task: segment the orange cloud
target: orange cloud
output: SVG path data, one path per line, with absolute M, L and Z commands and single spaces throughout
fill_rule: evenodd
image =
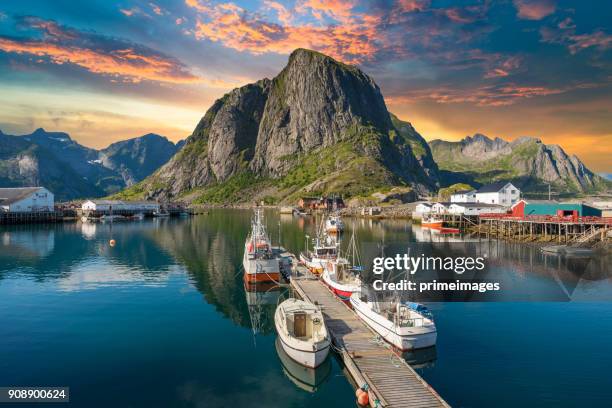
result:
M 514 4 L 518 11 L 517 16 L 522 19 L 539 20 L 555 12 L 556 8 L 556 3 L 552 0 L 514 0 Z
M 525 86 L 513 84 L 483 86 L 472 89 L 452 89 L 443 87 L 438 89 L 426 89 L 412 92 L 406 95 L 386 97 L 388 104 L 401 104 L 416 100 L 431 100 L 439 104 L 467 103 L 482 107 L 487 106 L 493 107 L 513 105 L 521 100 L 537 97 L 547 96 L 560 94 L 579 89 L 583 89 L 592 88 L 600 85 L 585 83 L 556 88 L 543 86 Z
M 70 63 L 84 68 L 93 73 L 102 74 L 123 78 L 131 82 L 138 82 L 146 80 L 175 83 L 188 83 L 201 82 L 200 78 L 186 71 L 174 61 L 158 56 L 140 54 L 129 48 L 116 50 L 106 53 L 84 48 L 71 46 L 67 47 L 60 44 L 48 43 L 40 41 L 18 41 L 0 37 L 0 50 L 12 53 L 34 55 L 40 57 L 48 57 L 50 61 L 56 64 Z
M 305 24 L 295 25 L 271 23 L 251 16 L 243 9 L 231 3 L 225 3 L 209 6 L 193 0 L 186 0 L 187 4 L 203 14 L 197 21 L 194 33 L 197 39 L 205 38 L 215 42 L 221 42 L 226 46 L 241 51 L 248 51 L 254 54 L 259 54 L 271 52 L 286 54 L 299 47 L 315 49 L 342 60 L 353 63 L 360 62 L 374 56 L 378 49 L 375 43 L 378 39 L 377 28 L 378 18 L 367 15 L 357 15 L 349 19 L 343 10 L 349 5 L 344 2 L 340 5 L 331 4 L 325 7 L 322 2 L 309 2 L 307 7 L 333 14 L 337 18 L 347 18 L 344 24 L 324 27 Z
M 571 54 L 574 54 L 581 50 L 591 47 L 594 47 L 603 50 L 609 49 L 612 45 L 612 36 L 608 35 L 601 31 L 597 31 L 593 33 L 577 35 L 572 35 L 568 37 L 569 43 L 568 48 Z
M 288 11 L 286 7 L 276 1 L 264 0 L 264 6 L 269 9 L 273 10 L 277 13 L 278 19 L 282 24 L 289 25 L 293 19 L 291 12 Z
M 298 6 L 298 11 L 304 12 L 306 9 L 310 9 L 313 15 L 320 20 L 322 20 L 324 16 L 328 16 L 342 23 L 351 23 L 353 18 L 353 12 L 354 2 L 351 0 L 305 0 Z

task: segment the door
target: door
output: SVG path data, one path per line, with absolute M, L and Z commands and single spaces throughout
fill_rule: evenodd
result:
M 306 335 L 306 314 L 302 312 L 299 312 L 294 314 L 294 333 L 295 337 L 305 337 Z

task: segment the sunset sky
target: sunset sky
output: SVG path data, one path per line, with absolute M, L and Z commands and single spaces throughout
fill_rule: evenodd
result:
M 0 130 L 9 134 L 25 134 L 41 126 L 50 131 L 65 131 L 85 146 L 104 147 L 114 141 L 154 132 L 176 141 L 188 136 L 212 102 L 233 88 L 280 72 L 292 50 L 300 47 L 314 49 L 361 68 L 378 82 L 390 111 L 411 122 L 426 139 L 456 140 L 476 132 L 511 139 L 527 135 L 541 138 L 545 143 L 554 143 L 579 156 L 594 172 L 612 172 L 612 3 L 603 1 L 519 0 L 494 1 L 406 0 L 384 1 L 333 0 L 261 1 L 121 1 L 95 0 L 14 1 L 0 0 Z

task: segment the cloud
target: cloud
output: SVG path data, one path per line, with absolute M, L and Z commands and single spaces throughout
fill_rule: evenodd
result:
M 540 34 L 541 41 L 545 43 L 560 44 L 566 46 L 568 50 L 572 55 L 588 48 L 594 48 L 600 51 L 605 51 L 612 47 L 612 36 L 600 29 L 590 33 L 577 34 L 575 25 L 571 19 L 567 18 L 559 23 L 556 27 L 541 27 Z
M 344 20 L 343 24 L 323 26 L 307 24 L 281 24 L 268 21 L 232 3 L 223 3 L 212 5 L 194 0 L 187 0 L 186 4 L 192 7 L 200 13 L 193 32 L 196 38 L 219 42 L 227 47 L 256 54 L 271 53 L 287 54 L 299 47 L 315 49 L 347 62 L 356 63 L 372 58 L 378 50 L 380 40 L 376 28 L 378 21 L 376 17 L 365 14 L 356 14 L 348 17 L 345 2 L 331 3 L 310 1 L 302 5 L 302 10 L 307 9 Z M 271 2 L 267 7 L 274 7 Z M 279 17 L 279 21 L 287 19 Z
M 556 8 L 555 0 L 514 0 L 514 4 L 517 9 L 517 16 L 521 19 L 535 20 L 539 20 L 555 12 Z
M 276 2 L 277 1 L 264 0 L 263 4 L 267 9 L 275 11 L 278 19 L 280 23 L 287 25 L 291 24 L 293 18 L 292 14 L 285 6 L 280 3 Z
M 580 89 L 594 88 L 599 85 L 592 83 L 581 83 L 569 85 L 562 87 L 550 87 L 542 85 L 521 85 L 509 83 L 507 84 L 501 84 L 481 86 L 473 89 L 458 89 L 450 87 L 442 87 L 409 92 L 405 95 L 392 96 L 384 99 L 390 104 L 399 104 L 417 100 L 430 100 L 442 104 L 450 104 L 467 103 L 482 107 L 488 106 L 495 107 L 512 105 L 522 100 L 533 98 L 560 94 Z
M 149 5 L 155 14 L 161 16 L 165 14 L 164 10 L 160 7 L 157 5 L 153 3 L 149 3 Z
M 288 54 L 296 48 L 308 48 L 316 50 L 348 63 L 371 63 L 383 61 L 388 62 L 417 57 L 437 62 L 443 59 L 446 52 L 471 52 L 468 42 L 490 29 L 484 21 L 488 8 L 488 2 L 463 7 L 441 8 L 430 8 L 430 2 L 425 0 L 400 1 L 391 5 L 383 2 L 375 3 L 358 3 L 354 0 L 301 0 L 296 3 L 295 12 L 289 12 L 286 6 L 271 0 L 264 0 L 260 9 L 248 10 L 234 3 L 199 0 L 185 0 L 186 4 L 196 11 L 196 24 L 190 33 L 200 40 L 205 39 L 219 43 L 229 48 L 258 55 L 266 53 Z M 271 11 L 275 14 L 276 19 L 265 18 Z M 481 22 L 476 25 L 468 26 L 476 22 Z
M 103 75 L 127 82 L 151 81 L 173 83 L 192 83 L 203 82 L 203 79 L 191 73 L 184 64 L 175 59 L 145 47 L 126 41 L 90 33 L 81 32 L 61 26 L 52 21 L 30 17 L 22 18 L 21 24 L 31 29 L 38 30 L 43 38 L 21 38 L 0 36 L 0 50 L 8 53 L 34 56 L 34 63 L 72 64 L 83 68 L 92 73 Z

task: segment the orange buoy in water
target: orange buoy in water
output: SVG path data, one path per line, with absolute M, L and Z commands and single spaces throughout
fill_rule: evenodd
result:
M 358 396 L 357 401 L 360 405 L 364 406 L 368 405 L 369 401 L 369 396 L 367 392 L 364 391 Z
M 110 246 L 113 247 L 115 246 L 116 242 L 114 239 L 111 239 L 109 242 Z
M 357 388 L 356 393 L 355 391 L 355 395 L 358 399 L 360 395 L 365 392 L 362 388 Z

